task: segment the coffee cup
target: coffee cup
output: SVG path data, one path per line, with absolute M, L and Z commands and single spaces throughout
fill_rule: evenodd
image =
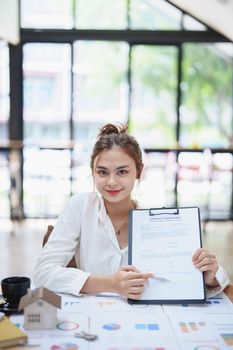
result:
M 27 291 L 30 287 L 30 278 L 26 277 L 16 276 L 12 276 L 14 277 L 9 277 L 2 280 L 1 282 L 2 294 L 4 299 L 9 305 L 9 307 L 13 308 L 17 308 L 19 304 L 21 297 L 28 293 L 27 292 Z

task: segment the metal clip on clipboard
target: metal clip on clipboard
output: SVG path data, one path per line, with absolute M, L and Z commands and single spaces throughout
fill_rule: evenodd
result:
M 165 208 L 158 208 L 160 209 L 154 208 L 149 209 L 149 216 L 167 215 L 178 215 L 179 213 L 179 209 L 177 208 L 169 208 L 163 207 Z

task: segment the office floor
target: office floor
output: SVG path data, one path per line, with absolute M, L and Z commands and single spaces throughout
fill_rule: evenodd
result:
M 54 224 L 54 220 L 26 220 L 21 223 L 15 223 L 14 225 L 8 220 L 0 220 L 0 279 L 12 275 L 23 275 L 31 277 L 33 269 L 40 253 L 42 239 L 46 231 L 48 224 Z M 206 226 L 206 231 L 203 235 L 204 246 L 218 256 L 219 263 L 225 268 L 229 275 L 232 283 L 233 283 L 233 222 L 227 222 L 223 223 L 215 222 L 209 222 Z

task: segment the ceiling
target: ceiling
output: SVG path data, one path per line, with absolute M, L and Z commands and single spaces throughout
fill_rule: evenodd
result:
M 168 1 L 176 5 L 181 9 L 198 19 L 205 24 L 225 36 L 233 42 L 233 0 L 173 0 Z
M 233 0 L 169 0 L 169 2 L 174 4 L 186 12 L 202 22 L 211 28 L 222 34 L 232 41 L 233 41 Z M 1 37 L 14 44 L 17 44 L 19 41 L 19 32 L 18 9 L 18 0 L 0 0 L 0 37 Z

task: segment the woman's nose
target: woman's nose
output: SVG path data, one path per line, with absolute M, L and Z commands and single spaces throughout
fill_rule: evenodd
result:
M 111 175 L 109 175 L 108 178 L 108 185 L 113 186 L 117 185 L 118 181 L 117 176 L 113 174 Z

